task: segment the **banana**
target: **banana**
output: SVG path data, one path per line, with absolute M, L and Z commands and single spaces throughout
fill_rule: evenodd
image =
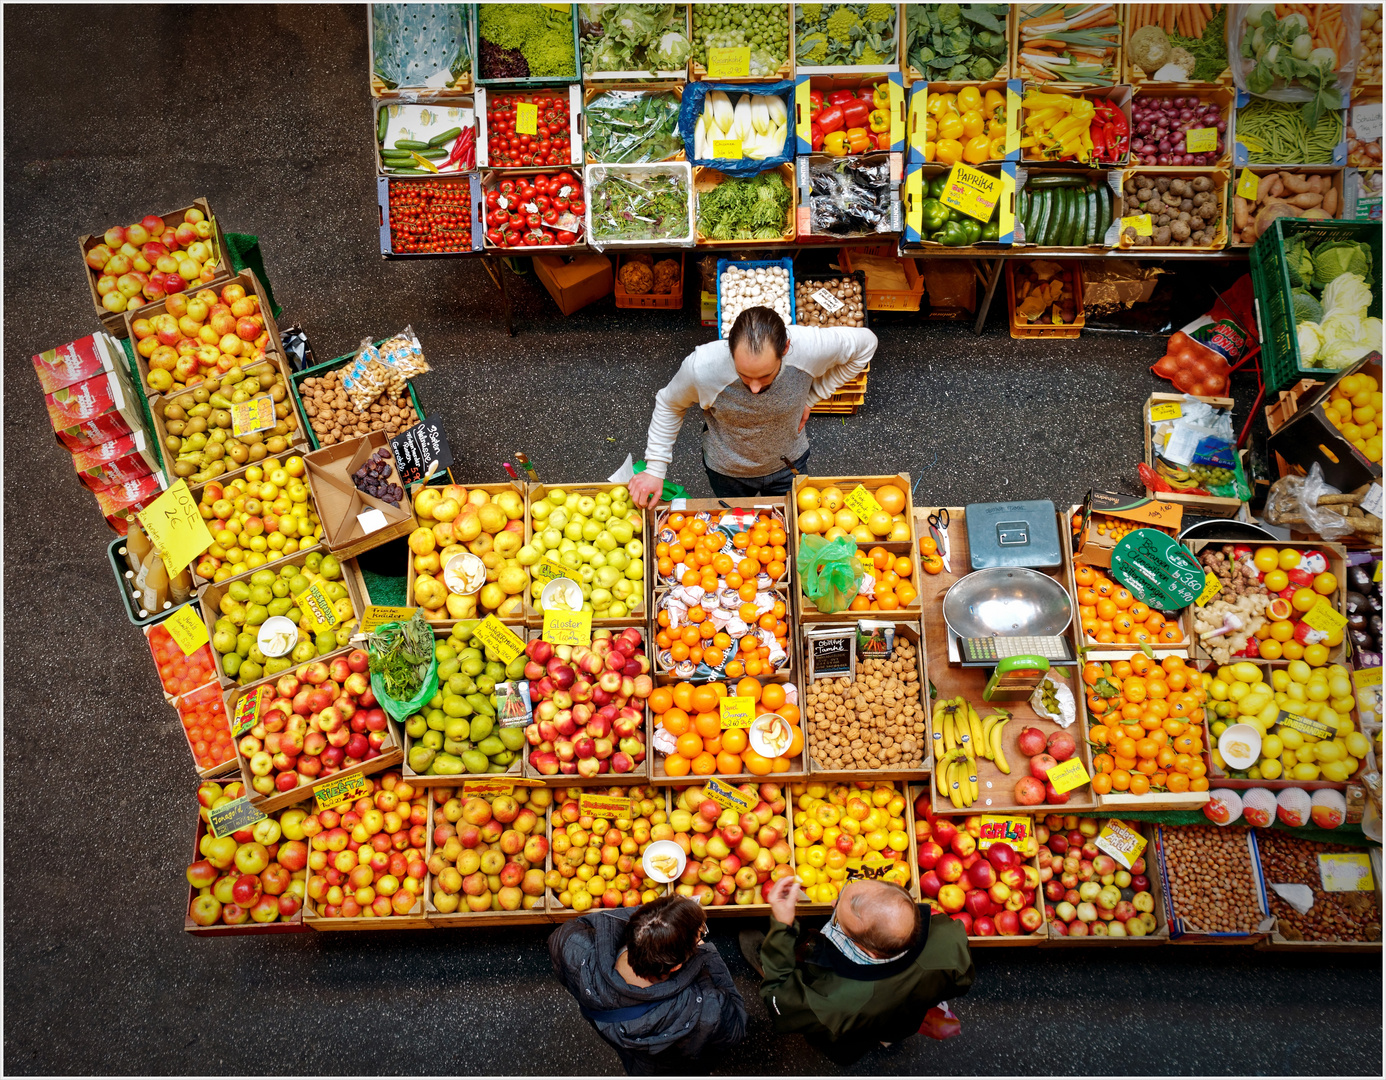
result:
M 954 703 L 950 700 L 945 705 L 942 715 L 945 751 L 950 752 L 956 748 L 957 742 L 954 721 Z
M 969 754 L 965 760 L 964 765 L 967 775 L 969 787 L 969 793 L 964 804 L 969 807 L 976 801 L 979 795 L 979 782 L 977 772 L 976 760 Z
M 992 759 L 1000 771 L 1005 775 L 1009 775 L 1011 770 L 1004 752 L 1003 741 L 1003 728 L 1010 718 L 1008 714 L 991 729 L 990 735 L 991 739 Z
M 982 726 L 980 718 L 977 712 L 969 701 L 966 705 L 971 738 L 971 747 L 974 754 L 979 757 L 988 757 L 986 746 L 982 739 Z
M 1003 722 L 1011 716 L 1006 710 L 997 709 L 982 720 L 982 744 L 986 750 L 987 758 L 992 758 L 991 743 L 992 729 L 999 720 Z
M 962 784 L 957 775 L 957 761 L 951 761 L 947 771 L 948 793 L 955 810 L 963 808 L 962 789 Z

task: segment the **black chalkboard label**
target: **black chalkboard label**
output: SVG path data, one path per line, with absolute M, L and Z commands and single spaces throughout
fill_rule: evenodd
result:
M 409 485 L 426 479 L 428 466 L 436 462 L 436 468 L 441 469 L 452 465 L 453 459 L 447 436 L 439 419 L 435 414 L 390 440 L 392 449 L 402 484 Z
M 807 643 L 810 649 L 809 664 L 811 678 L 850 678 L 854 675 L 853 664 L 854 634 L 848 629 L 823 637 L 809 637 Z

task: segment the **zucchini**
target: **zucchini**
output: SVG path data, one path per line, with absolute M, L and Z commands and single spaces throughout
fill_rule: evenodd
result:
M 1072 193 L 1075 203 L 1075 212 L 1074 223 L 1068 238 L 1068 246 L 1079 246 L 1083 244 L 1090 222 L 1090 217 L 1087 191 L 1085 185 L 1085 189 L 1074 189 Z
M 1070 174 L 1050 174 L 1039 176 L 1032 176 L 1027 179 L 1027 187 L 1041 188 L 1056 187 L 1072 187 L 1087 183 L 1083 177 Z
M 1057 188 L 1055 192 L 1056 206 L 1056 214 L 1050 234 L 1046 237 L 1046 246 L 1062 246 L 1064 237 L 1068 229 L 1068 224 L 1072 217 L 1071 194 L 1068 188 Z
M 1022 192 L 1023 201 L 1021 219 L 1021 224 L 1026 242 L 1033 242 L 1033 225 L 1038 199 L 1037 194 L 1027 189 Z
M 1100 244 L 1105 244 L 1105 238 L 1112 221 L 1112 193 L 1105 184 L 1097 188 L 1098 204 L 1098 228 L 1095 243 Z
M 1084 242 L 1084 246 L 1093 246 L 1096 242 L 1096 233 L 1098 221 L 1098 193 L 1096 189 L 1090 186 L 1087 190 L 1087 215 Z
M 428 143 L 423 141 L 415 140 L 397 139 L 393 149 L 417 151 L 422 151 L 430 148 Z
M 1055 201 L 1055 193 L 1051 191 L 1042 191 L 1037 198 L 1038 205 L 1034 220 L 1034 232 L 1031 236 L 1027 231 L 1027 238 L 1030 242 L 1040 246 L 1044 246 L 1045 238 L 1052 227 L 1053 210 Z
M 454 140 L 461 134 L 461 127 L 453 127 L 429 139 L 427 145 L 432 148 L 436 148 Z
M 388 108 L 380 108 L 378 115 L 378 122 L 377 126 L 378 132 L 378 142 L 383 143 L 386 137 L 389 119 Z

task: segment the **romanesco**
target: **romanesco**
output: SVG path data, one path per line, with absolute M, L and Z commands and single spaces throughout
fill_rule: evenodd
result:
M 829 42 L 827 36 L 821 32 L 815 32 L 805 35 L 798 40 L 796 50 L 799 63 L 812 65 L 822 65 L 826 59 Z
M 888 21 L 895 17 L 896 13 L 896 9 L 894 5 L 881 4 L 868 4 L 866 10 L 866 17 L 868 21 Z
M 806 4 L 797 6 L 796 11 L 800 20 L 803 25 L 815 25 L 821 20 L 822 16 L 823 4 Z
M 860 31 L 862 27 L 861 20 L 845 5 L 836 9 L 827 21 L 827 32 L 833 38 L 842 42 L 846 42 L 852 39 L 852 33 L 854 29 Z
M 887 58 L 880 55 L 868 44 L 863 47 L 862 53 L 853 62 L 860 65 L 879 65 L 887 62 Z

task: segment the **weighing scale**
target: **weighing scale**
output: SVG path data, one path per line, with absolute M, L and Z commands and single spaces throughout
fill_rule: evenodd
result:
M 989 701 L 1015 701 L 1028 699 L 1052 665 L 1075 663 L 1075 657 L 1065 632 L 1073 616 L 1069 593 L 1054 579 L 1024 567 L 993 567 L 967 574 L 946 591 L 942 613 L 948 629 L 948 661 L 963 667 L 993 668 L 982 697 Z
M 978 503 L 966 505 L 965 514 L 970 562 L 973 571 L 999 567 L 1055 568 L 1062 564 L 1056 507 L 1048 500 Z

